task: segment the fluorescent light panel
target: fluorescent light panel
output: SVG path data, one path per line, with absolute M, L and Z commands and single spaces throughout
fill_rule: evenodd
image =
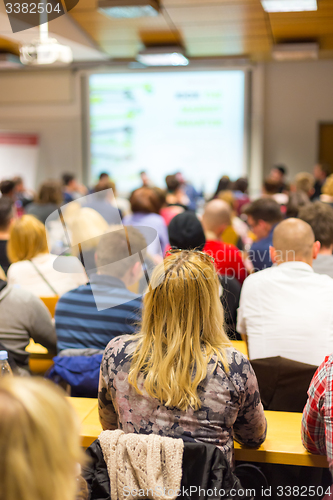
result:
M 158 0 L 100 0 L 98 3 L 98 9 L 103 13 L 108 16 L 115 18 L 128 18 L 149 17 L 158 16 L 160 7 Z
M 296 61 L 314 59 L 318 59 L 319 47 L 317 43 L 292 43 L 288 44 L 278 44 L 272 47 L 272 58 L 277 61 Z
M 182 48 L 178 46 L 174 46 L 166 47 L 160 46 L 162 47 L 155 47 L 147 48 L 139 52 L 136 58 L 138 62 L 139 62 L 147 66 L 186 66 L 189 64 L 189 60 L 184 56 Z
M 317 6 L 317 0 L 261 0 L 262 5 L 265 11 L 270 13 L 279 12 L 293 12 L 312 11 L 316 11 L 318 7 Z

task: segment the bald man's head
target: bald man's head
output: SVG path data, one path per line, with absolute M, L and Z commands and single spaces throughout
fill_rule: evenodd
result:
M 314 249 L 315 239 L 313 231 L 310 225 L 299 219 L 293 218 L 289 218 L 278 224 L 274 230 L 273 235 L 273 251 L 272 260 L 278 263 L 290 261 L 303 261 L 312 264 L 312 260 L 314 256 Z
M 202 224 L 205 231 L 210 231 L 214 232 L 218 236 L 222 233 L 225 228 L 231 224 L 231 209 L 228 203 L 222 200 L 218 199 L 214 199 L 206 204 L 203 216 L 202 217 Z

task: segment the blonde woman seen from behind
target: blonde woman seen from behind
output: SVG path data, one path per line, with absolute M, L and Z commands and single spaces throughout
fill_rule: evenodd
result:
M 78 492 L 78 485 L 77 476 L 80 470 L 79 464 L 83 459 L 83 454 L 80 447 L 79 423 L 69 402 L 65 399 L 61 390 L 50 382 L 40 379 L 4 377 L 0 382 L 0 500 L 74 500 Z
M 7 251 L 9 259 L 12 263 L 8 270 L 7 276 L 9 285 L 17 285 L 24 289 L 28 290 L 35 295 L 41 297 L 60 296 L 66 292 L 88 281 L 83 266 L 80 266 L 81 271 L 77 273 L 63 273 L 55 270 L 53 266 L 55 259 L 58 257 L 49 253 L 47 243 L 45 226 L 32 215 L 24 215 L 22 218 L 15 220 L 10 230 L 10 236 L 7 247 Z
M 217 445 L 224 453 L 232 464 L 233 437 L 249 446 L 258 446 L 264 441 L 266 434 L 266 422 L 255 375 L 247 358 L 233 348 L 223 329 L 223 311 L 219 298 L 219 281 L 210 257 L 202 252 L 174 250 L 155 270 L 152 276 L 150 291 L 145 295 L 142 322 L 139 333 L 134 336 L 124 335 L 111 340 L 105 351 L 101 368 L 99 394 L 99 414 L 103 429 L 115 429 L 119 425 L 126 434 L 131 432 L 147 434 L 152 433 L 173 437 L 186 437 Z

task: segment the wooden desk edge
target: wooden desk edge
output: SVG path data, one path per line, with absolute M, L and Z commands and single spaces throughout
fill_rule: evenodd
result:
M 271 451 L 241 447 L 234 447 L 235 460 L 252 462 L 280 464 L 289 465 L 293 465 L 313 467 L 328 468 L 328 463 L 326 457 L 327 456 L 310 454 L 304 450 L 304 455 L 300 455 L 296 453 L 288 452 L 283 452 Z

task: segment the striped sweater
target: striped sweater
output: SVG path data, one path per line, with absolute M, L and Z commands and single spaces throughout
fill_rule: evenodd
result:
M 89 348 L 104 349 L 110 340 L 117 336 L 124 334 L 130 334 L 134 332 L 137 324 L 141 318 L 142 303 L 141 298 L 129 291 L 121 280 L 110 276 L 93 274 L 90 278 L 90 283 L 81 286 L 66 293 L 60 298 L 56 308 L 55 318 L 57 338 L 57 345 L 58 351 L 76 348 Z

